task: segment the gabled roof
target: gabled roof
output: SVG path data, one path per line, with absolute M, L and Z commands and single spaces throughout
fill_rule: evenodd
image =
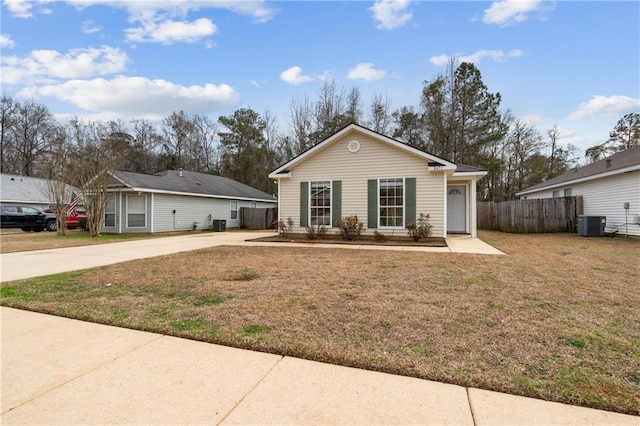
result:
M 0 201 L 7 202 L 22 203 L 45 204 L 53 204 L 50 194 L 49 185 L 50 180 L 48 179 L 8 174 L 0 174 Z M 67 185 L 65 190 L 71 198 L 72 191 L 78 192 L 77 188 Z
M 376 132 L 354 123 L 351 123 L 331 136 L 312 147 L 276 169 L 269 174 L 269 177 L 275 179 L 288 176 L 290 169 L 300 162 L 331 145 L 332 143 L 351 132 L 359 132 L 382 142 L 398 148 L 424 159 L 430 167 L 437 167 L 441 170 L 463 171 L 460 168 L 466 168 L 467 173 L 487 174 L 484 170 L 469 166 L 457 165 L 453 163 L 389 137 Z
M 255 201 L 276 201 L 273 196 L 254 188 L 225 177 L 187 171 L 177 170 L 164 171 L 153 174 L 145 174 L 112 170 L 108 172 L 119 184 L 109 185 L 112 190 L 125 188 L 134 191 L 177 194 L 175 195 L 189 195 L 203 197 L 250 200 Z
M 614 175 L 636 170 L 640 170 L 640 145 L 627 150 L 616 153 L 609 157 L 576 169 L 533 186 L 515 194 L 518 195 L 524 195 L 541 190 L 570 185 L 576 183 Z

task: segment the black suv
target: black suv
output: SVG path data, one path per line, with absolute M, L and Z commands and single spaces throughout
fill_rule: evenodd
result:
M 32 231 L 36 232 L 40 232 L 44 230 L 46 226 L 46 215 L 37 209 L 29 206 L 1 205 L 0 207 L 1 221 L 1 228 L 19 228 L 26 232 Z

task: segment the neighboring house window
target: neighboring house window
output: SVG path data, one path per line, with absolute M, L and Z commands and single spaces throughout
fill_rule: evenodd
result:
M 146 227 L 146 195 L 127 195 L 126 199 L 127 203 L 127 227 Z
M 553 198 L 555 198 L 559 197 L 559 190 L 555 190 L 554 192 L 553 190 Z
M 238 219 L 238 202 L 236 201 L 230 201 L 230 212 L 231 210 L 230 217 L 233 221 L 234 220 Z
M 107 195 L 107 197 L 104 215 L 104 227 L 116 227 L 116 199 L 115 195 Z
M 572 194 L 572 188 L 568 188 L 564 189 L 564 197 L 570 197 Z
M 389 179 L 379 179 L 379 221 L 380 227 L 404 227 L 404 178 L 393 178 Z
M 331 181 L 312 181 L 310 184 L 310 226 L 331 226 Z

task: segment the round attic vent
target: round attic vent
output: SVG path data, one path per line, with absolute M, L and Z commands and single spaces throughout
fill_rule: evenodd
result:
M 358 152 L 360 148 L 360 144 L 359 141 L 355 140 L 353 140 L 349 142 L 348 146 L 348 150 L 353 153 Z

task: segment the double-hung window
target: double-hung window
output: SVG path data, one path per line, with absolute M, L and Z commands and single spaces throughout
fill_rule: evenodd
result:
M 106 204 L 104 214 L 104 227 L 116 227 L 116 197 L 112 194 L 108 194 L 106 200 Z
M 387 178 L 383 179 L 379 179 L 379 227 L 404 227 L 404 196 L 405 192 L 404 187 L 404 178 Z
M 231 202 L 230 200 L 230 218 L 231 220 L 235 220 L 238 219 L 238 201 L 236 201 L 232 200 Z
M 146 195 L 136 195 L 128 194 L 127 197 L 127 227 L 132 228 L 142 228 L 146 227 Z
M 331 226 L 331 181 L 312 181 L 310 184 L 310 200 L 309 204 L 310 208 L 310 226 Z

